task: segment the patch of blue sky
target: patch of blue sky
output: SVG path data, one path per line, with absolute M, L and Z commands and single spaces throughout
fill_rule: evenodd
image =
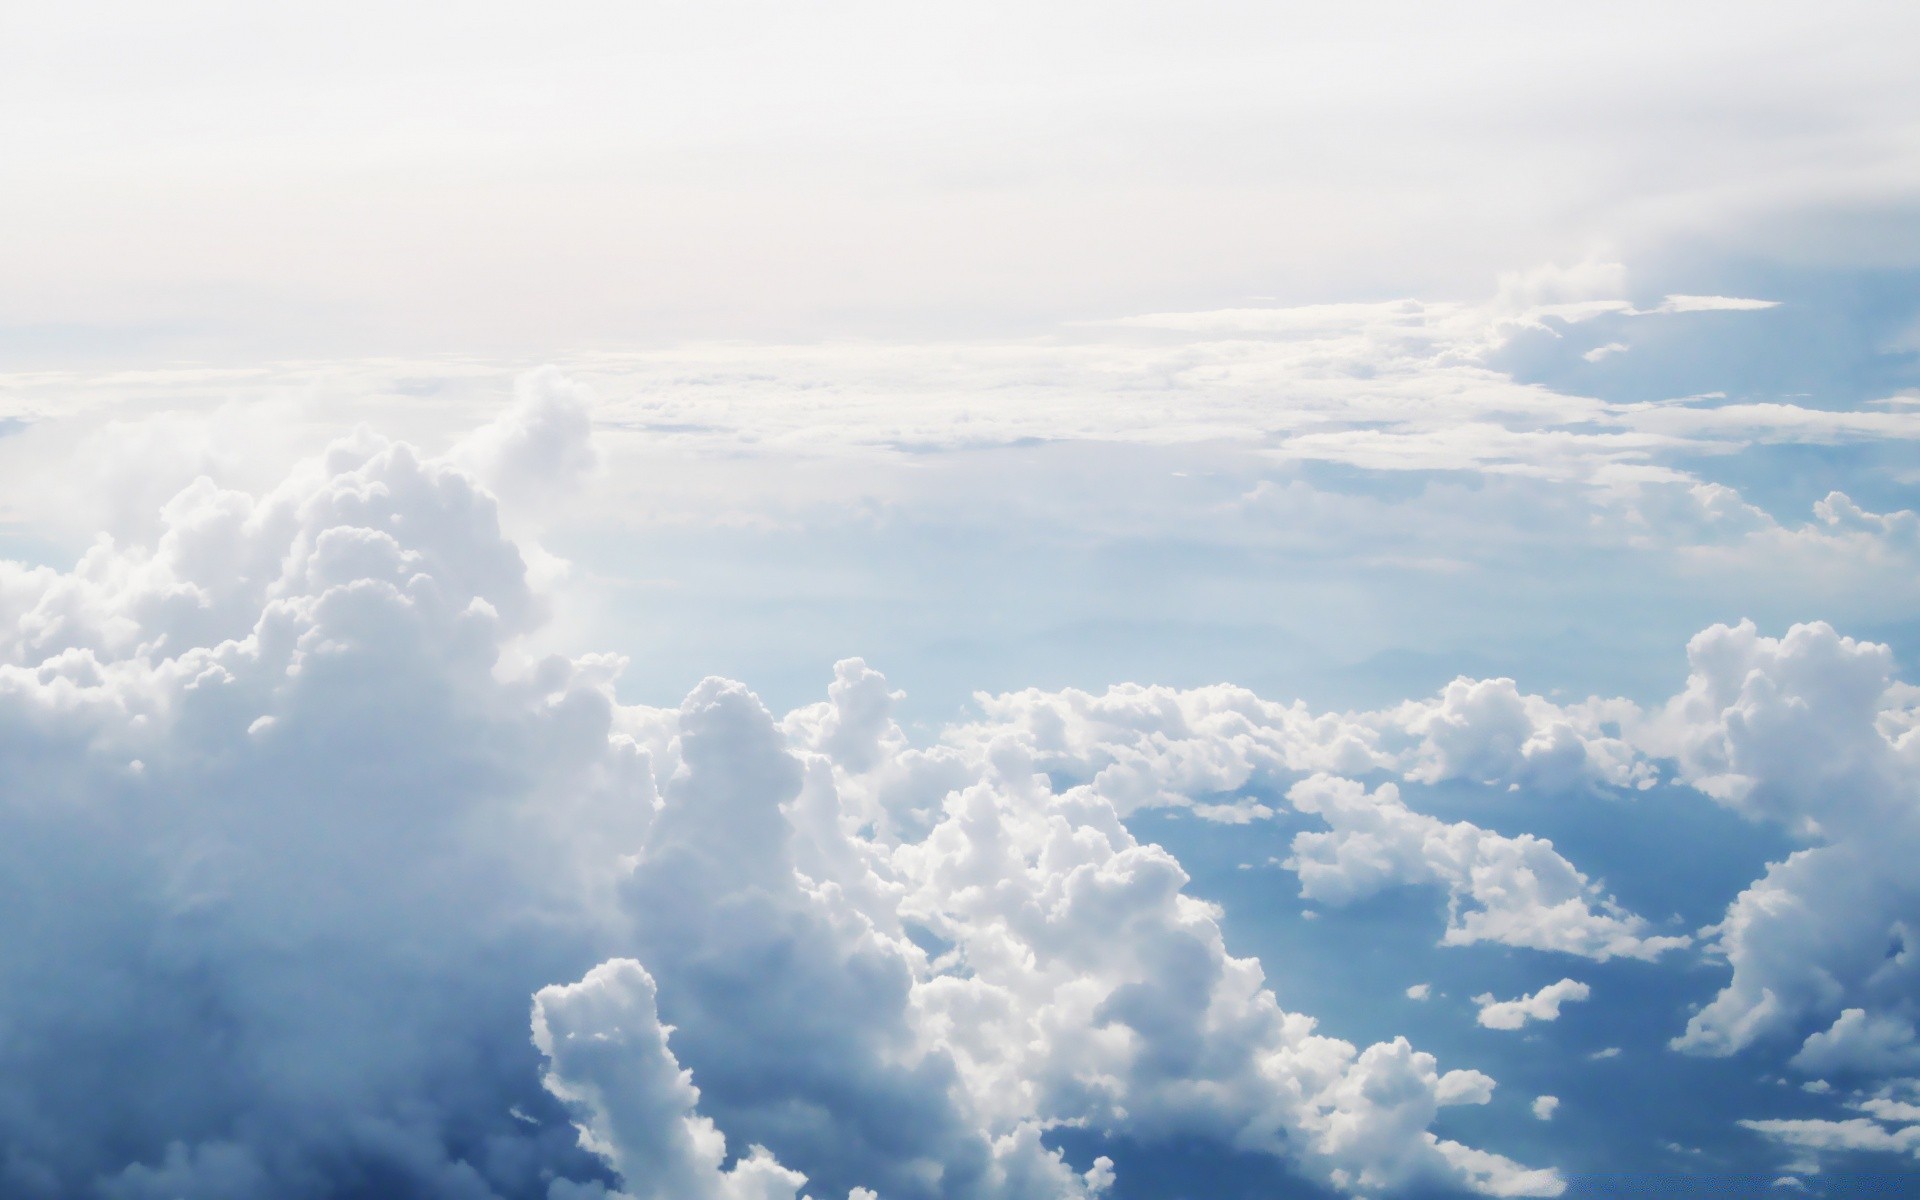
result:
M 1751 617 L 1770 629 L 1817 617 L 1898 634 L 1898 617 L 1873 600 L 1803 580 L 1785 590 L 1766 580 L 1687 568 L 1669 550 L 1588 533 L 1598 514 L 1582 490 L 1529 481 L 1313 466 L 1313 492 L 1269 515 L 1236 504 L 1239 496 L 1289 477 L 1242 455 L 1068 445 L 973 451 L 946 494 L 873 513 L 816 513 L 772 527 L 561 530 L 553 548 L 591 568 L 607 587 L 602 640 L 635 656 L 631 695 L 665 703 L 708 672 L 740 674 L 779 705 L 810 700 L 835 659 L 861 654 L 906 688 L 915 719 L 946 720 L 975 692 L 1148 680 L 1180 686 L 1233 681 L 1272 697 L 1345 708 L 1428 694 L 1457 675 L 1516 677 L 1529 691 L 1662 698 L 1678 683 L 1681 647 L 1701 627 Z M 1121 518 L 1090 528 L 1078 510 L 1104 505 L 1141 515 L 1135 532 Z M 1074 471 L 1075 462 L 1106 458 L 1108 471 Z

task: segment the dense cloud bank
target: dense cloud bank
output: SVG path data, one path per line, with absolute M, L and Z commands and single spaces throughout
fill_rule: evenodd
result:
M 1365 1195 L 1423 1186 L 1507 1195 L 1557 1195 L 1560 1176 L 1433 1133 L 1440 1108 L 1489 1102 L 1496 1082 L 1393 1039 L 1357 1047 L 1280 1008 L 1257 960 L 1236 956 L 1178 860 L 1128 831 L 1129 813 L 1174 804 L 1215 820 L 1259 822 L 1284 806 L 1317 820 L 1282 856 L 1307 897 L 1334 908 L 1391 887 L 1428 887 L 1446 899 L 1436 941 L 1498 943 L 1567 960 L 1664 959 L 1693 943 L 1655 930 L 1544 839 L 1434 818 L 1403 799 L 1402 786 L 1463 779 L 1570 797 L 1675 778 L 1808 839 L 1703 933 L 1732 978 L 1676 1039 L 1680 1050 L 1726 1054 L 1783 1037 L 1809 1070 L 1879 1071 L 1914 1044 L 1909 931 L 1915 922 L 1915 691 L 1895 681 L 1886 651 L 1807 625 L 1778 640 L 1723 626 L 1694 640 L 1688 689 L 1658 711 L 1612 700 L 1558 705 L 1501 680 L 1460 680 L 1435 697 L 1369 713 L 1321 714 L 1227 687 L 984 696 L 979 719 L 916 748 L 893 718 L 887 681 L 855 659 L 841 664 L 825 700 L 777 719 L 742 685 L 708 679 L 672 711 L 620 705 L 614 659 L 533 659 L 523 649 L 546 604 L 493 499 L 594 468 L 578 396 L 547 378 L 510 415 L 440 459 L 361 434 L 260 497 L 197 482 L 169 502 L 153 539 L 99 543 L 69 572 L 0 563 L 0 880 L 8 902 L 0 974 L 0 1191 L 24 1197 L 549 1197 L 1094 1197 L 1113 1185 L 1114 1163 L 1069 1160 L 1046 1135 L 1063 1126 L 1140 1140 L 1187 1138 L 1272 1156 L 1312 1180 Z M 1587 990 L 1572 979 L 1507 1005 L 1542 1020 Z

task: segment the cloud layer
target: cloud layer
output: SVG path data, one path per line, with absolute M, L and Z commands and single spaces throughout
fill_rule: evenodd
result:
M 1194 1136 L 1266 1151 L 1320 1180 L 1368 1191 L 1426 1181 L 1505 1194 L 1554 1194 L 1559 1179 L 1429 1132 L 1440 1106 L 1486 1102 L 1494 1083 L 1391 1040 L 1365 1048 L 1315 1034 L 1311 1019 L 1278 1008 L 1257 963 L 1228 953 L 1213 909 L 1185 895 L 1180 864 L 1129 834 L 1111 802 L 1083 787 L 1057 793 L 1015 738 L 913 751 L 889 716 L 884 680 L 846 663 L 826 702 L 779 722 L 742 686 L 709 680 L 676 711 L 621 707 L 609 693 L 615 661 L 530 659 L 518 650 L 545 608 L 488 492 L 454 464 L 363 434 L 258 497 L 198 482 L 169 503 L 151 543 L 100 542 L 72 572 L 7 565 L 0 580 L 7 877 L 21 899 L 4 962 L 6 1182 L 13 1195 L 326 1196 L 370 1188 L 425 1196 L 710 1195 L 1050 1196 L 1098 1193 L 1113 1176 L 1105 1159 L 1070 1166 L 1042 1135 L 1058 1123 L 1147 1137 Z M 549 411 L 538 393 L 489 445 L 493 464 Z
M 1658 928 L 1546 838 L 1425 811 L 1430 789 L 1460 786 L 1572 806 L 1678 784 L 1800 841 L 1699 934 L 1729 977 L 1673 1038 L 1690 1054 L 1771 1053 L 1853 1087 L 1864 1118 L 1750 1118 L 1750 1130 L 1803 1149 L 1905 1147 L 1904 1082 L 1917 1065 L 1911 972 L 1917 701 L 1886 649 L 1814 623 L 1768 638 L 1750 624 L 1708 628 L 1688 646 L 1689 680 L 1667 704 L 1548 699 L 1505 679 L 1457 679 L 1429 697 L 1366 710 L 1322 711 L 1229 686 L 1012 692 L 978 697 L 977 716 L 917 742 L 897 720 L 898 692 L 859 659 L 840 662 L 825 699 L 777 717 L 744 685 L 710 678 L 673 709 L 619 703 L 617 658 L 540 656 L 534 649 L 565 568 L 503 530 L 495 491 L 537 503 L 597 468 L 587 399 L 563 377 L 536 375 L 507 414 L 437 458 L 363 431 L 258 494 L 198 480 L 67 570 L 0 562 L 0 793 L 5 795 L 4 876 L 17 898 L 0 965 L 0 1171 L 10 1195 L 250 1198 L 394 1193 L 455 1197 L 1094 1197 L 1125 1167 L 1060 1136 L 1232 1147 L 1323 1185 L 1364 1195 L 1418 1188 L 1554 1196 L 1564 1177 L 1435 1131 L 1444 1108 L 1492 1103 L 1495 1081 L 1388 1034 L 1367 1045 L 1332 1037 L 1276 1000 L 1267 965 L 1229 949 L 1221 909 L 1192 895 L 1187 868 L 1128 824 L 1151 809 L 1253 828 L 1288 825 L 1272 857 L 1313 904 L 1335 911 L 1399 888 L 1433 897 L 1432 941 L 1653 970 L 1695 941 Z M 1588 985 L 1568 979 L 1507 1002 L 1481 995 L 1479 1024 L 1502 1030 L 1553 1018 Z

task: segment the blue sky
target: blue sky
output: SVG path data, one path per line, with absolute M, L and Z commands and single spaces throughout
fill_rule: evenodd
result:
M 239 6 L 208 2 L 8 10 L 0 46 L 0 1170 L 7 1197 L 539 1200 L 1163 1200 L 1285 1197 L 1920 1195 L 1920 354 L 1920 128 L 1905 7 L 1416 5 L 546 6 Z

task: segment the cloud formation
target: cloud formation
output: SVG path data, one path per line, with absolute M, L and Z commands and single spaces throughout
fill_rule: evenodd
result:
M 1561 1006 L 1569 1002 L 1585 1001 L 1591 995 L 1588 984 L 1570 979 L 1562 980 L 1512 1000 L 1500 1001 L 1490 994 L 1475 995 L 1474 1002 L 1478 1007 L 1477 1022 L 1487 1028 L 1505 1030 L 1521 1029 L 1531 1021 L 1550 1022 L 1559 1019 Z M 1543 1120 L 1550 1116 L 1553 1106 L 1549 1104 Z
M 1113 802 L 1086 786 L 1057 790 L 1019 738 L 966 731 L 925 751 L 908 747 L 884 680 L 857 662 L 843 664 L 825 702 L 778 721 L 743 686 L 710 679 L 672 711 L 616 703 L 617 660 L 537 658 L 525 650 L 547 607 L 487 491 L 459 464 L 363 433 L 258 496 L 198 481 L 169 502 L 151 542 L 102 540 L 70 571 L 0 564 L 0 793 L 5 795 L 4 875 L 21 897 L 0 969 L 0 1171 L 9 1195 L 257 1198 L 384 1194 L 576 1200 L 602 1194 L 745 1197 L 1092 1197 L 1115 1177 L 1105 1158 L 1071 1164 L 1045 1135 L 1060 1124 L 1138 1138 L 1193 1137 L 1265 1153 L 1322 1182 L 1364 1192 L 1424 1184 L 1504 1195 L 1556 1195 L 1560 1177 L 1432 1133 L 1440 1107 L 1488 1102 L 1494 1081 L 1392 1039 L 1361 1048 L 1278 1006 L 1258 962 L 1229 953 L 1216 910 L 1186 894 L 1180 863 L 1130 834 Z M 526 450 L 560 393 L 536 393 L 493 437 L 491 455 L 555 480 L 581 461 Z
M 544 1077 L 545 1087 L 575 1112 L 583 1146 L 608 1162 L 634 1200 L 793 1200 L 805 1177 L 780 1166 L 764 1148 L 757 1146 L 725 1170 L 726 1140 L 710 1121 L 696 1113 L 699 1093 L 668 1047 L 668 1031 L 659 1024 L 654 979 L 633 959 L 612 959 L 596 967 L 577 983 L 544 987 L 534 996 L 534 1043 L 551 1064 Z M 586 1195 L 598 1188 L 554 1188 L 551 1196 Z
M 1890 1046 L 1911 1034 L 1917 967 L 1910 932 L 1920 923 L 1920 892 L 1907 865 L 1920 843 L 1920 712 L 1916 688 L 1896 680 L 1889 648 L 1844 637 L 1825 624 L 1797 625 L 1781 638 L 1764 637 L 1749 623 L 1706 630 L 1689 644 L 1689 685 L 1649 724 L 1648 744 L 1673 755 L 1688 782 L 1744 815 L 1778 824 L 1809 844 L 1773 865 L 1732 903 L 1711 936 L 1733 970 L 1727 986 L 1693 1018 L 1674 1045 L 1688 1052 L 1729 1055 L 1760 1040 L 1788 1036 L 1812 1019 L 1835 1024 L 1806 1042 L 1807 1063 L 1836 1063 L 1865 1038 Z
M 1097 696 L 1072 689 L 978 698 L 988 720 L 952 731 L 948 742 L 968 754 L 997 739 L 1013 738 L 1045 769 L 1112 803 L 1123 814 L 1149 806 L 1187 807 L 1207 819 L 1240 822 L 1271 817 L 1282 797 L 1295 810 L 1321 818 L 1328 828 L 1295 834 L 1284 866 L 1300 875 L 1302 896 L 1331 905 L 1346 905 L 1391 886 L 1438 886 L 1448 897 L 1447 945 L 1487 941 L 1572 954 L 1603 961 L 1615 957 L 1651 959 L 1690 942 L 1685 935 L 1663 935 L 1608 897 L 1544 838 L 1502 835 L 1464 821 L 1450 823 L 1409 808 L 1391 780 L 1370 791 L 1351 775 L 1389 773 L 1420 784 L 1456 779 L 1558 791 L 1647 785 L 1656 772 L 1629 744 L 1603 728 L 1635 711 L 1620 701 L 1563 706 L 1519 693 L 1512 680 L 1460 680 L 1434 698 L 1369 713 L 1313 713 L 1304 704 L 1280 705 L 1225 685 L 1184 691 L 1123 685 Z
M 1800 1071 L 1884 1091 L 1859 1119 L 1749 1127 L 1780 1141 L 1900 1149 L 1909 1134 L 1893 1090 L 1919 1063 L 1912 961 L 1920 693 L 1897 678 L 1891 650 L 1812 624 L 1770 639 L 1751 624 L 1708 628 L 1688 646 L 1689 682 L 1665 705 L 1547 699 L 1506 678 L 1458 678 L 1430 696 L 1371 709 L 1323 711 L 1229 686 L 1011 692 L 979 697 L 977 715 L 917 745 L 894 716 L 900 694 L 860 659 L 840 662 L 823 700 L 777 717 L 744 685 L 708 679 L 674 709 L 619 704 L 617 659 L 541 657 L 531 648 L 554 604 L 531 566 L 544 552 L 504 533 L 496 491 L 532 506 L 596 470 L 596 407 L 564 376 L 530 378 L 513 409 L 439 458 L 360 432 L 258 493 L 199 479 L 95 545 L 69 570 L 0 562 L 0 866 L 23 900 L 0 963 L 0 1183 L 19 1196 L 326 1196 L 366 1187 L 429 1196 L 969 1197 L 1098 1196 L 1123 1168 L 1058 1136 L 1227 1145 L 1357 1194 L 1419 1187 L 1555 1195 L 1562 1178 L 1434 1132 L 1442 1108 L 1490 1103 L 1494 1081 L 1391 1036 L 1357 1045 L 1282 1007 L 1261 962 L 1231 952 L 1218 909 L 1192 895 L 1186 867 L 1128 827 L 1130 816 L 1167 807 L 1223 823 L 1287 822 L 1285 866 L 1306 899 L 1334 909 L 1396 887 L 1432 889 L 1437 942 L 1651 963 L 1683 949 L 1544 838 L 1422 812 L 1422 789 L 1456 784 L 1571 805 L 1675 780 L 1799 840 L 1702 933 L 1730 976 L 1674 1041 L 1685 1052 L 1734 1055 L 1767 1044 Z M 1906 547 L 1912 523 L 1832 495 L 1815 514 L 1833 536 Z M 1586 995 L 1570 978 L 1510 1002 L 1481 996 L 1481 1024 L 1516 1029 Z M 1733 497 L 1686 488 L 1703 519 L 1770 529 Z

